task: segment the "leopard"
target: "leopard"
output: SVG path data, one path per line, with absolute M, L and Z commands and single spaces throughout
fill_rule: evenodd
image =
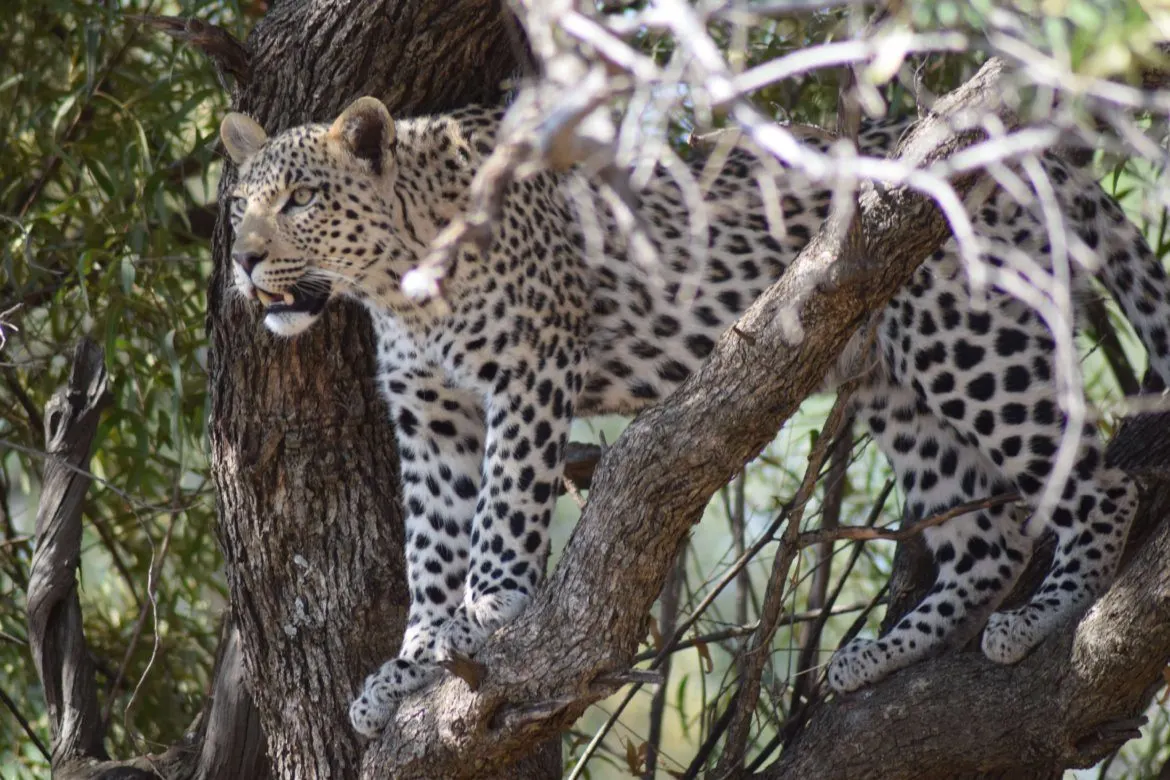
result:
M 660 164 L 636 186 L 634 209 L 657 262 L 643 260 L 586 171 L 534 170 L 508 184 L 486 246 L 463 246 L 447 270 L 441 300 L 419 300 L 404 291 L 403 278 L 425 258 L 436 236 L 468 209 L 472 180 L 496 147 L 504 108 L 475 106 L 396 121 L 378 98 L 354 100 L 334 121 L 295 126 L 270 136 L 243 113 L 228 113 L 219 134 L 237 174 L 230 198 L 232 284 L 274 335 L 291 338 L 308 330 L 335 297 L 360 301 L 369 312 L 376 344 L 376 380 L 397 434 L 410 606 L 400 651 L 368 677 L 348 711 L 354 730 L 372 738 L 385 728 L 400 701 L 479 649 L 490 634 L 522 612 L 541 584 L 549 552 L 549 534 L 572 420 L 603 414 L 630 415 L 662 401 L 694 374 L 746 308 L 783 274 L 830 215 L 831 189 L 741 141 L 719 159 L 700 150 L 685 164 L 705 185 L 706 222 L 698 224 L 679 178 Z M 1017 499 L 967 512 L 921 531 L 937 570 L 933 586 L 918 605 L 877 639 L 854 638 L 831 655 L 826 678 L 837 695 L 847 695 L 943 650 L 975 622 L 986 658 L 1005 665 L 1020 661 L 1060 625 L 1082 612 L 1112 581 L 1136 506 L 1138 491 L 1130 476 L 1105 462 L 1101 432 L 1091 419 L 1073 425 L 1058 392 L 1054 330 L 1031 303 L 994 285 L 975 289 L 953 236 L 928 257 L 879 313 L 868 341 L 851 344 L 852 362 L 835 373 L 857 375 L 851 407 L 889 461 L 910 524 L 990 496 L 1016 492 Z M 1148 352 L 1152 373 L 1170 380 L 1170 284 L 1141 232 L 1086 170 L 1046 151 L 1037 158 L 1066 220 L 1066 243 L 1094 261 L 1070 263 L 1069 284 L 1079 313 L 1096 294 L 1094 280 L 1112 294 Z M 999 185 L 968 214 L 986 262 L 1000 267 L 1025 257 L 1035 278 L 1052 270 L 1054 253 L 1042 203 Z M 1056 536 L 1055 552 L 1042 584 L 1023 606 L 996 612 L 1046 531 Z M 887 156 L 909 126 L 905 120 L 866 120 L 855 140 L 862 154 Z M 1060 477 L 1057 458 L 1066 438 L 1076 454 Z M 804 142 L 824 153 L 831 137 L 808 133 Z M 1047 484 L 1059 478 L 1048 506 L 1041 507 Z

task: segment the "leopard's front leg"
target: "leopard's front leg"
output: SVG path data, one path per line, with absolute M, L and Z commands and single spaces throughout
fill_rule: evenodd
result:
M 398 655 L 367 678 L 361 695 L 351 704 L 350 717 L 355 729 L 368 737 L 381 732 L 400 698 L 426 684 L 440 672 L 435 655 L 436 640 L 443 624 L 450 620 L 463 601 L 471 538 L 471 522 L 479 489 L 484 436 L 483 415 L 475 394 L 448 386 L 437 367 L 424 361 L 408 337 L 391 332 L 389 324 L 379 329 L 380 379 L 382 393 L 388 402 L 398 438 L 405 531 L 407 571 L 411 601 L 406 632 Z
M 435 656 L 441 661 L 452 661 L 475 652 L 496 628 L 512 619 L 528 604 L 542 578 L 549 549 L 549 528 L 564 467 L 564 454 L 573 413 L 574 397 L 581 387 L 580 354 L 566 348 L 561 358 L 530 365 L 523 361 L 508 369 L 502 368 L 485 402 L 487 432 L 483 474 L 472 526 L 469 574 L 462 605 L 440 631 Z

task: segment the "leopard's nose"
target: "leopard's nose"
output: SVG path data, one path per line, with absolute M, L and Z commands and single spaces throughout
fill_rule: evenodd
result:
M 239 251 L 233 251 L 232 256 L 233 260 L 241 267 L 250 278 L 254 267 L 261 262 L 267 257 L 268 252 L 259 252 L 251 250 L 243 250 Z

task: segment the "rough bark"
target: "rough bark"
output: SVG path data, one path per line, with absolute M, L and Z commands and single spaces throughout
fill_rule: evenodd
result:
M 273 770 L 276 777 L 357 777 L 362 745 L 347 721 L 348 703 L 365 676 L 394 654 L 404 628 L 407 606 L 395 444 L 387 413 L 373 383 L 372 336 L 365 312 L 352 305 L 335 306 L 312 331 L 294 340 L 278 340 L 263 330 L 257 311 L 231 294 L 227 213 L 223 210 L 213 243 L 215 269 L 209 293 L 212 464 L 219 499 L 220 533 L 234 614 L 237 618 L 247 679 L 267 737 Z M 306 121 L 332 119 L 350 100 L 368 93 L 382 98 L 394 113 L 404 115 L 435 112 L 472 102 L 499 102 L 503 80 L 516 73 L 519 53 L 509 21 L 496 1 L 476 0 L 454 3 L 433 0 L 348 1 L 324 3 L 281 2 L 255 27 L 247 41 L 249 77 L 238 84 L 233 107 L 254 116 L 270 133 Z M 506 773 L 510 777 L 547 777 L 559 770 L 558 742 Z M 221 203 L 235 182 L 230 169 L 221 181 Z
M 590 501 L 557 570 L 530 608 L 513 624 L 498 632 L 477 657 L 488 670 L 479 691 L 471 693 L 460 679 L 447 679 L 404 702 L 386 736 L 365 757 L 365 776 L 471 778 L 496 769 L 501 756 L 570 724 L 588 704 L 610 693 L 630 664 L 638 642 L 645 635 L 646 617 L 692 524 L 698 520 L 711 495 L 760 451 L 808 394 L 814 391 L 848 339 L 872 310 L 884 305 L 923 259 L 948 236 L 948 225 L 933 203 L 906 187 L 868 190 L 860 200 L 867 259 L 852 263 L 839 263 L 831 236 L 821 231 L 786 273 L 720 341 L 706 365 L 666 402 L 640 415 L 608 451 L 593 479 Z M 1019 122 L 1001 103 L 1003 66 L 993 59 L 967 85 L 936 104 L 938 115 L 921 124 L 900 146 L 901 158 L 922 165 L 947 157 L 972 140 L 946 130 L 946 119 L 964 112 L 995 112 L 1009 129 Z M 971 194 L 978 177 L 965 175 L 952 182 L 961 194 Z M 788 325 L 796 318 L 804 334 L 797 339 Z

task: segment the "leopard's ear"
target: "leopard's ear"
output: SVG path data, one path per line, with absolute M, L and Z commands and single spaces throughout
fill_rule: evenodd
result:
M 328 134 L 342 143 L 344 148 L 356 157 L 368 161 L 377 175 L 382 173 L 385 156 L 392 148 L 395 140 L 395 127 L 389 111 L 381 101 L 372 97 L 361 97 L 349 105 L 333 123 Z
M 254 155 L 264 144 L 267 140 L 267 136 L 262 127 L 248 116 L 233 112 L 224 117 L 220 129 L 221 139 L 230 156 L 237 166 L 241 165 Z

